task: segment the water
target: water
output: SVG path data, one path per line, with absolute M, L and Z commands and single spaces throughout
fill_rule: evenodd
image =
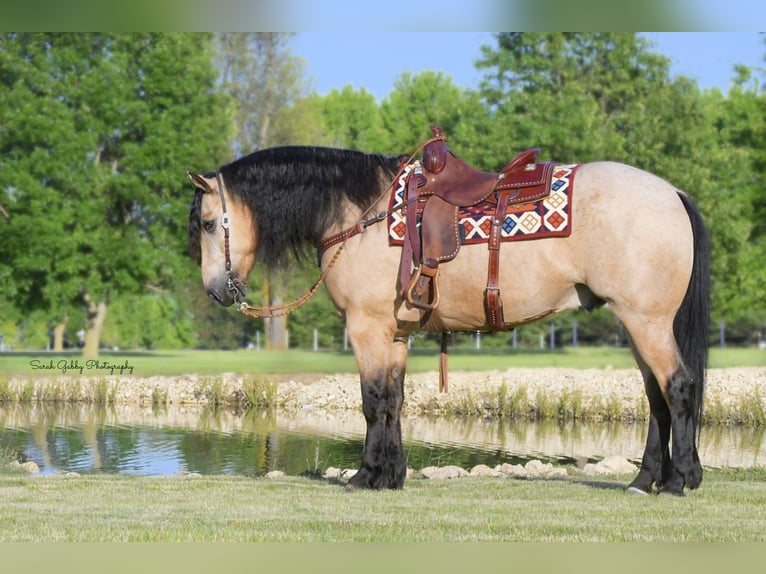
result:
M 257 476 L 276 469 L 291 475 L 323 472 L 327 467 L 358 468 L 363 448 L 365 425 L 360 412 L 331 413 L 308 410 L 295 414 L 253 411 L 246 413 L 197 407 L 170 407 L 157 410 L 150 407 L 101 407 L 74 405 L 1 405 L 0 410 L 0 452 L 17 452 L 22 460 L 35 460 L 43 473 L 79 472 L 152 476 L 195 472 L 206 475 L 234 475 Z M 409 466 L 417 469 L 432 465 L 455 464 L 469 470 L 473 465 L 523 464 L 532 459 L 579 466 L 617 454 L 639 463 L 646 432 L 645 424 L 558 424 L 472 419 L 451 420 L 411 417 L 402 420 L 405 451 Z M 706 467 L 749 467 L 766 465 L 766 439 L 763 430 L 740 428 L 705 429 L 699 455 Z

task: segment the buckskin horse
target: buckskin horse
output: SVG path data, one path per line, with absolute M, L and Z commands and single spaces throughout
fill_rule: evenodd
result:
M 537 149 L 522 153 L 498 173 L 477 171 L 451 152 L 442 133 L 436 128 L 419 159 L 321 147 L 283 147 L 260 150 L 203 175 L 187 172 L 196 189 L 189 217 L 189 250 L 201 262 L 202 282 L 210 299 L 225 307 L 238 302 L 245 309 L 246 281 L 256 259 L 272 268 L 287 265 L 291 256 L 318 251 L 322 281 L 345 322 L 360 374 L 363 412 L 367 427 L 361 466 L 345 488 L 402 488 L 406 473 L 400 421 L 409 335 L 418 330 L 440 332 L 508 329 L 573 308 L 607 305 L 624 326 L 643 379 L 651 413 L 640 472 L 627 488 L 631 492 L 681 494 L 700 485 L 703 473 L 697 450 L 707 360 L 710 294 L 709 245 L 705 224 L 691 197 L 657 176 L 624 164 L 604 161 L 563 166 L 535 163 Z

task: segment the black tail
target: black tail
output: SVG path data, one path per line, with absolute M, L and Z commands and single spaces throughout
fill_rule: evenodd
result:
M 710 281 L 710 245 L 707 229 L 699 211 L 691 198 L 687 194 L 679 193 L 681 199 L 689 217 L 692 226 L 694 254 L 692 272 L 686 294 L 674 320 L 674 333 L 683 361 L 693 378 L 695 387 L 694 423 L 699 432 L 703 409 L 703 400 L 705 384 L 705 372 L 708 360 L 711 286 Z

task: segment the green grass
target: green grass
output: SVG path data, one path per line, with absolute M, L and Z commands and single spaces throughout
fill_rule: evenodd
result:
M 0 514 L 0 541 L 171 541 L 176 542 L 229 541 L 572 541 L 766 541 L 766 469 L 736 471 L 707 471 L 702 487 L 683 498 L 628 495 L 622 488 L 628 479 L 594 479 L 578 477 L 554 481 L 477 478 L 446 481 L 408 480 L 403 491 L 346 492 L 337 484 L 297 476 L 277 479 L 230 477 L 167 477 L 85 476 L 77 477 L 0 474 L 3 510 Z
M 99 361 L 117 365 L 129 364 L 135 376 L 194 374 L 207 375 L 229 372 L 241 374 L 273 374 L 277 375 L 307 373 L 315 374 L 356 373 L 357 369 L 352 352 L 325 351 L 319 352 L 297 350 L 283 351 L 174 351 L 102 353 Z M 473 350 L 457 348 L 449 353 L 449 368 L 453 371 L 502 370 L 510 368 L 564 367 L 569 368 L 635 368 L 633 357 L 628 349 L 579 347 L 552 351 Z M 111 372 L 107 369 L 90 369 L 78 353 L 50 353 L 40 352 L 13 352 L 0 354 L 0 375 L 18 375 L 35 376 L 62 375 L 59 362 L 79 361 L 83 367 L 83 374 L 106 377 Z M 757 349 L 715 349 L 711 350 L 710 367 L 766 366 L 766 351 Z M 413 350 L 408 361 L 408 373 L 438 371 L 438 353 L 434 351 Z M 54 370 L 33 370 L 29 362 L 53 360 Z M 79 374 L 70 368 L 66 375 Z

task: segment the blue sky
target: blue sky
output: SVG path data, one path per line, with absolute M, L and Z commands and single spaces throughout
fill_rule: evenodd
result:
M 306 60 L 313 87 L 320 95 L 350 84 L 356 89 L 363 88 L 375 95 L 379 101 L 390 93 L 398 76 L 407 71 L 415 74 L 424 70 L 440 71 L 451 77 L 457 85 L 476 89 L 483 73 L 475 68 L 474 63 L 481 55 L 480 49 L 482 45 L 496 46 L 492 34 L 480 32 L 344 32 L 300 32 L 291 41 L 292 52 Z M 696 80 L 702 89 L 717 87 L 727 93 L 733 74 L 734 65 L 739 63 L 754 67 L 766 67 L 766 51 L 765 36 L 756 32 L 652 32 L 645 35 L 655 43 L 655 50 L 671 58 L 671 75 L 683 74 Z

